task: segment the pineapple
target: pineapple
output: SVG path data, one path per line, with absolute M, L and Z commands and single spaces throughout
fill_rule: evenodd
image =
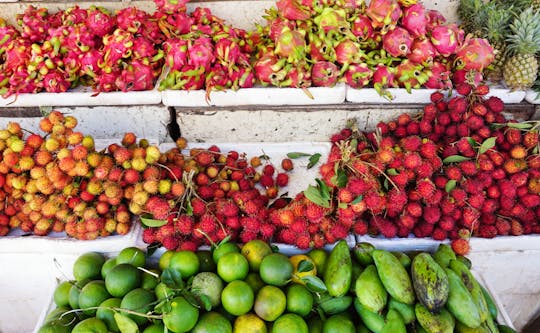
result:
M 503 76 L 503 69 L 506 58 L 506 45 L 505 38 L 508 33 L 509 24 L 512 18 L 511 8 L 505 8 L 502 6 L 491 3 L 486 6 L 486 21 L 483 30 L 484 35 L 488 40 L 493 48 L 495 57 L 487 73 L 487 78 L 493 82 L 498 82 L 502 80 Z
M 509 57 L 506 62 L 503 72 L 504 80 L 507 86 L 513 90 L 526 90 L 531 87 L 536 79 L 538 71 L 538 62 L 535 55 L 540 49 L 540 12 L 534 12 L 530 6 L 529 8 L 523 11 L 516 17 L 510 27 L 511 33 L 507 38 Z
M 484 4 L 482 0 L 460 0 L 457 10 L 458 15 L 461 21 L 461 25 L 464 30 L 468 33 L 470 33 L 476 37 L 482 37 L 482 27 L 485 23 L 486 18 L 484 9 L 486 5 Z

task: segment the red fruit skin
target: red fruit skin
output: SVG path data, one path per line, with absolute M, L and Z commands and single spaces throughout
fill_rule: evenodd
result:
M 461 255 L 463 256 L 468 254 L 470 250 L 470 246 L 468 241 L 464 239 L 456 239 L 451 242 L 451 246 L 453 250 L 457 255 Z
M 289 177 L 287 174 L 283 173 L 279 173 L 276 178 L 276 185 L 280 187 L 286 187 L 289 181 Z

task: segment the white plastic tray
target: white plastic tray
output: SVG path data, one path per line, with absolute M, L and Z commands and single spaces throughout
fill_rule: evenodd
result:
M 443 242 L 434 240 L 431 238 L 416 238 L 411 236 L 407 238 L 385 238 L 381 236 L 377 237 L 366 235 L 356 235 L 356 240 L 358 243 L 363 242 L 367 242 L 373 244 L 376 248 L 383 249 L 389 251 L 420 251 L 433 252 L 437 249 L 438 245 Z M 444 242 L 448 243 L 448 241 L 444 241 Z
M 540 93 L 532 90 L 528 90 L 526 93 L 525 100 L 530 103 L 533 104 L 540 104 Z
M 394 97 L 390 100 L 377 94 L 379 93 L 373 88 L 369 88 L 355 89 L 348 86 L 347 85 L 346 100 L 353 103 L 396 104 L 421 104 L 430 103 L 430 97 L 433 92 L 438 91 L 435 89 L 413 89 L 410 93 L 401 88 L 390 88 L 386 90 Z M 508 89 L 497 87 L 491 87 L 488 96 L 497 96 L 505 103 L 520 103 L 525 97 L 525 91 L 511 91 Z
M 240 89 L 236 91 L 231 90 L 221 91 L 214 91 L 210 93 L 210 100 L 206 101 L 206 92 L 203 90 L 187 91 L 183 90 L 168 90 L 162 91 L 162 100 L 164 105 L 171 106 L 200 107 L 211 106 L 263 105 L 306 105 L 337 104 L 345 102 L 346 89 L 344 84 L 339 84 L 332 88 L 320 87 L 311 87 L 306 89 L 312 94 L 313 99 L 308 96 L 302 89 L 294 88 L 258 87 Z
M 161 104 L 161 93 L 156 89 L 145 91 L 121 92 L 103 92 L 96 95 L 89 87 L 78 87 L 65 93 L 53 93 L 43 92 L 35 94 L 25 94 L 13 95 L 7 98 L 0 97 L 0 107 L 24 107 L 47 106 L 98 106 L 121 105 L 140 105 Z

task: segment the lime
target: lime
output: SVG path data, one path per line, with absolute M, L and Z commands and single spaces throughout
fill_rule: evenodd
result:
M 106 288 L 104 280 L 93 280 L 86 284 L 82 289 L 79 295 L 79 306 L 83 311 L 84 314 L 93 316 L 96 312 L 96 309 L 88 309 L 97 307 L 105 300 L 111 297 Z
M 297 314 L 303 317 L 307 316 L 311 312 L 314 302 L 312 293 L 303 285 L 299 284 L 291 284 L 287 290 L 287 311 L 293 313 Z
M 244 280 L 245 282 L 249 284 L 252 289 L 254 293 L 256 293 L 266 284 L 262 280 L 258 273 L 252 272 L 248 274 L 248 275 Z
M 73 328 L 72 333 L 108 333 L 108 330 L 106 324 L 98 318 L 92 317 L 93 318 L 88 318 L 80 322 Z
M 296 314 L 291 313 L 287 313 L 277 318 L 273 324 L 271 331 L 273 333 L 308 333 L 308 327 L 304 319 Z
M 196 325 L 191 332 L 194 333 L 232 333 L 232 326 L 230 322 L 222 314 L 215 312 L 209 312 L 202 315 Z
M 128 247 L 121 250 L 117 256 L 116 261 L 117 265 L 119 264 L 126 263 L 130 264 L 136 267 L 144 267 L 146 264 L 146 257 L 144 251 L 136 247 Z
M 319 277 L 323 276 L 326 265 L 326 263 L 328 256 L 328 252 L 323 249 L 314 249 L 307 253 L 307 254 L 313 261 L 315 264 L 317 273 Z
M 97 279 L 101 277 L 101 269 L 105 261 L 105 257 L 101 254 L 96 252 L 89 252 L 84 254 L 83 254 L 77 258 L 73 265 L 73 275 L 76 280 L 79 281 L 86 279 Z
M 121 308 L 145 314 L 153 309 L 154 305 L 153 303 L 156 299 L 155 294 L 151 291 L 146 290 L 141 288 L 137 288 L 127 293 L 122 299 L 121 304 Z M 143 316 L 132 314 L 127 315 L 136 323 L 140 326 L 144 324 L 149 320 Z
M 132 265 L 127 263 L 123 263 L 117 265 L 109 271 L 105 279 L 105 284 L 109 293 L 114 297 L 122 297 L 132 290 L 141 286 L 141 271 Z
M 189 251 L 179 251 L 172 255 L 169 264 L 169 268 L 178 271 L 183 279 L 187 279 L 198 272 L 200 265 L 199 259 L 197 255 L 193 252 Z
M 176 333 L 187 332 L 191 330 L 196 324 L 198 320 L 199 316 L 199 310 L 191 304 L 184 298 L 184 297 L 180 296 L 175 298 L 170 301 L 170 311 L 164 313 L 163 318 L 163 322 L 167 329 L 171 331 Z
M 155 323 L 147 327 L 142 333 L 163 333 L 165 328 L 163 323 L 159 322 L 160 323 Z
M 213 308 L 217 307 L 221 301 L 221 295 L 223 288 L 223 282 L 217 274 L 210 272 L 201 272 L 194 276 L 192 283 L 192 290 L 200 299 L 200 295 L 205 295 L 208 297 Z
M 68 306 L 69 304 L 69 292 L 71 288 L 72 284 L 72 283 L 68 281 L 64 281 L 57 285 L 54 292 L 53 298 L 56 305 L 58 307 Z
M 152 290 L 156 287 L 159 282 L 160 271 L 155 269 L 149 269 L 148 272 L 142 271 L 142 278 L 141 287 L 144 289 Z M 151 273 L 155 273 L 156 275 L 151 274 Z
M 104 281 L 105 279 L 107 274 L 111 269 L 117 265 L 116 260 L 116 258 L 108 258 L 104 263 L 101 269 L 101 276 Z
M 102 302 L 99 306 L 96 313 L 96 318 L 97 318 L 103 321 L 111 332 L 119 332 L 119 329 L 114 318 L 114 311 L 108 308 L 119 308 L 121 305 L 121 298 L 109 298 Z
M 287 300 L 285 295 L 282 290 L 275 286 L 267 285 L 260 289 L 256 297 L 254 305 L 254 310 L 257 315 L 261 318 L 266 321 L 274 321 L 284 312 L 286 308 Z
M 68 313 L 70 314 L 64 314 L 72 309 L 68 306 L 64 306 L 62 307 L 58 307 L 56 308 L 48 314 L 45 318 L 44 323 L 55 322 L 55 324 L 57 324 L 62 323 L 60 324 L 68 325 L 73 322 L 77 320 L 76 315 L 74 312 Z
M 158 266 L 161 271 L 162 271 L 169 267 L 170 258 L 176 253 L 175 251 L 171 250 L 167 250 L 161 255 L 158 262 Z
M 293 270 L 292 281 L 296 283 L 305 284 L 302 278 L 308 276 L 316 276 L 317 272 L 315 262 L 307 255 L 300 254 L 298 255 L 294 255 L 289 258 L 293 266 Z M 303 265 L 311 266 L 311 269 L 306 270 L 302 270 L 302 272 L 299 272 L 299 265 L 305 266 Z
M 251 271 L 258 272 L 262 259 L 267 255 L 271 254 L 272 250 L 269 244 L 261 240 L 255 239 L 257 240 L 252 240 L 248 242 L 242 247 L 241 252 L 246 258 L 248 261 Z
M 278 286 L 283 286 L 288 283 L 292 276 L 293 269 L 293 265 L 285 255 L 278 253 L 273 253 L 264 257 L 261 263 L 259 273 L 263 281 L 268 284 Z
M 240 253 L 235 252 L 231 252 L 221 256 L 217 264 L 217 272 L 220 277 L 226 282 L 230 282 L 236 280 L 243 280 L 247 275 L 249 271 L 249 265 L 247 259 Z
M 233 252 L 239 253 L 240 252 L 240 248 L 234 243 L 226 242 L 221 244 L 214 249 L 212 253 L 213 260 L 216 265 L 223 254 L 224 255 L 228 253 Z
M 54 322 L 47 323 L 40 327 L 40 329 L 36 332 L 39 333 L 68 333 L 72 332 L 72 330 L 73 326 L 66 325 L 53 321 Z
M 200 265 L 200 267 L 199 271 L 202 272 L 215 272 L 216 270 L 216 264 L 213 260 L 212 252 L 208 250 L 197 250 L 196 253 L 199 259 Z
M 265 322 L 260 318 L 256 315 L 252 313 L 247 313 L 236 318 L 234 322 L 233 333 L 267 333 L 267 328 Z
M 79 296 L 82 289 L 90 280 L 86 279 L 85 280 L 79 281 L 78 281 L 71 286 L 69 293 L 69 304 L 72 309 L 78 309 L 79 307 Z
M 344 315 L 340 314 L 336 314 L 326 319 L 323 324 L 323 333 L 355 333 L 356 329 L 354 324 L 350 318 Z
M 250 311 L 253 306 L 254 302 L 254 294 L 250 286 L 245 282 L 240 280 L 236 280 L 229 283 L 223 290 L 221 296 L 221 301 L 224 309 L 231 314 L 237 316 L 244 314 Z
M 166 285 L 165 283 L 161 282 L 155 287 L 154 291 L 158 300 L 164 300 L 162 299 L 172 298 L 173 294 L 173 290 Z

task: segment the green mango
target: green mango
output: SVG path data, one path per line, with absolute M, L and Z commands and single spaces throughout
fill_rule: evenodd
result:
M 462 261 L 456 260 L 450 260 L 450 267 L 461 279 L 467 289 L 470 293 L 477 306 L 480 316 L 480 321 L 483 322 L 487 320 L 490 316 L 489 308 L 479 284 L 475 277 L 472 274 L 467 266 Z
M 371 243 L 363 242 L 359 242 L 361 243 L 357 243 L 353 249 L 353 253 L 356 259 L 361 265 L 366 266 L 373 264 L 372 253 L 375 248 Z
M 385 325 L 385 318 L 378 313 L 371 312 L 362 305 L 360 303 L 357 298 L 354 301 L 354 307 L 356 311 L 360 317 L 365 326 L 370 330 L 375 333 L 380 333 Z
M 414 305 L 405 304 L 398 301 L 391 297 L 390 298 L 388 302 L 388 309 L 392 309 L 398 311 L 401 315 L 403 319 L 405 324 L 410 324 L 416 320 L 415 309 Z
M 444 268 L 448 267 L 450 260 L 454 260 L 456 259 L 456 255 L 454 251 L 452 249 L 450 245 L 441 243 L 435 253 L 432 255 L 434 259 L 440 266 Z
M 397 310 L 390 309 L 387 314 L 386 319 L 386 323 L 382 330 L 381 329 L 381 333 L 407 333 L 406 327 L 402 317 L 399 312 L 395 311 Z
M 368 265 L 357 279 L 355 285 L 355 292 L 358 299 L 362 305 L 372 312 L 380 312 L 386 305 L 388 297 L 387 293 L 378 275 L 377 268 L 373 265 Z
M 447 308 L 457 320 L 466 326 L 473 328 L 480 326 L 482 322 L 480 318 L 480 314 L 477 306 L 472 296 L 458 275 L 454 271 L 449 268 L 445 268 L 446 275 L 447 274 L 450 286 L 449 294 L 446 306 Z
M 415 300 L 415 295 L 410 277 L 405 268 L 401 264 L 399 260 L 390 252 L 383 250 L 374 250 L 372 256 L 378 272 L 381 281 L 388 293 L 397 300 L 406 304 L 413 304 Z
M 415 311 L 416 317 L 420 325 L 429 333 L 452 333 L 454 329 L 455 323 L 453 319 L 451 314 L 445 309 L 441 309 L 440 313 L 436 314 L 429 311 L 425 306 L 418 302 L 415 306 Z
M 329 295 L 336 297 L 343 296 L 348 292 L 352 282 L 352 263 L 349 246 L 345 240 L 340 240 L 332 250 L 327 260 L 324 277 L 323 280 L 327 288 Z
M 433 259 L 429 253 L 420 253 L 412 260 L 411 274 L 414 290 L 419 301 L 431 312 L 438 312 L 447 302 L 449 291 L 449 283 L 446 274 L 441 266 Z

